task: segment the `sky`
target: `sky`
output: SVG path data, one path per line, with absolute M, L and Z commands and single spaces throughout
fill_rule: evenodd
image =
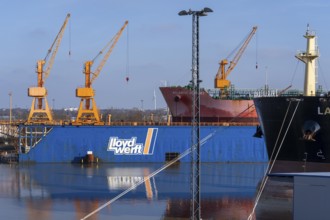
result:
M 27 1 L 11 0 L 4 0 L 1 8 L 0 19 L 1 32 L 0 39 L 0 108 L 9 108 L 11 92 L 12 107 L 30 108 L 33 99 L 27 95 L 28 88 L 37 85 L 36 62 L 44 58 L 64 22 L 67 12 L 71 15 L 51 71 L 45 83 L 48 93 L 48 101 L 50 106 L 56 109 L 78 107 L 80 101 L 75 95 L 76 88 L 84 85 L 83 65 L 85 61 L 93 59 L 121 28 L 127 19 L 129 23 L 122 34 L 100 74 L 91 85 L 95 91 L 95 100 L 98 108 L 141 108 L 146 109 L 165 108 L 166 104 L 159 90 L 159 86 L 168 86 L 187 85 L 191 79 L 192 47 L 192 16 L 177 16 L 180 10 L 200 10 L 207 6 L 214 12 L 200 18 L 199 25 L 200 40 L 199 45 L 201 87 L 212 90 L 220 59 L 226 58 L 246 37 L 254 25 L 259 27 L 257 32 L 250 42 L 237 65 L 228 78 L 236 88 L 249 89 L 259 89 L 267 83 L 271 88 L 283 89 L 290 85 L 302 91 L 305 66 L 294 57 L 297 52 L 306 50 L 306 40 L 303 36 L 309 23 L 310 30 L 315 31 L 320 52 L 318 63 L 318 84 L 329 91 L 330 53 L 330 14 L 330 2 L 326 0 L 280 0 L 276 1 L 254 0 L 235 0 L 231 1 L 209 0 L 76 0 L 58 0 L 54 1 L 34 0 Z M 96 69 L 103 57 L 101 56 L 94 63 L 92 70 Z

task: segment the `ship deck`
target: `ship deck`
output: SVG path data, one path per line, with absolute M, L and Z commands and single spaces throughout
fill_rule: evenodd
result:
M 108 123 L 104 125 L 94 125 L 97 126 L 154 126 L 152 125 L 161 126 L 192 126 L 192 122 L 160 122 L 146 121 L 142 122 L 132 121 L 116 121 Z M 221 122 L 199 122 L 200 126 L 255 126 L 259 125 L 259 121 L 253 121 L 235 122 L 231 121 L 225 122 L 227 121 L 223 121 Z M 9 121 L 0 121 L 0 133 L 6 134 L 7 132 L 11 130 L 17 126 L 24 124 L 29 125 L 21 121 L 14 121 L 10 123 Z M 54 121 L 54 123 L 46 124 L 49 125 L 72 125 L 72 123 L 64 121 Z M 45 124 L 41 124 L 39 125 L 43 125 Z
M 168 124 L 169 123 L 163 122 L 113 122 L 109 125 L 118 126 L 148 126 L 152 125 L 163 126 L 192 126 L 192 122 L 172 122 Z M 259 125 L 259 122 L 199 122 L 200 126 L 255 126 Z

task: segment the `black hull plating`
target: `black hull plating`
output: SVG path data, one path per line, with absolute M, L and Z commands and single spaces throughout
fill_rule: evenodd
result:
M 264 136 L 267 148 L 269 159 L 272 160 L 276 159 L 275 167 L 277 171 L 295 172 L 300 171 L 330 171 L 330 97 L 313 97 L 297 96 L 295 97 L 267 97 L 255 98 L 254 101 L 262 131 Z M 285 166 L 286 162 L 290 162 L 289 167 Z

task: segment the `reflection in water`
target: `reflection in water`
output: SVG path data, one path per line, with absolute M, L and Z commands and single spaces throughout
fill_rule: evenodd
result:
M 267 182 L 263 193 L 256 209 L 256 214 L 257 220 L 275 220 L 279 219 L 284 220 L 289 220 L 293 219 L 293 178 L 287 177 L 269 177 Z
M 253 198 L 237 198 L 223 197 L 225 198 L 213 199 L 202 199 L 201 203 L 202 215 L 202 219 L 247 219 L 247 217 L 250 213 L 253 207 Z M 190 200 L 170 200 L 167 205 L 167 207 L 163 219 L 171 218 L 175 218 L 182 219 L 180 218 L 189 219 L 190 217 Z
M 53 164 L 19 165 L 15 166 L 5 165 L 0 165 L 1 174 L 0 181 L 0 198 L 15 198 L 12 207 L 22 207 L 21 211 L 13 214 L 12 219 L 22 215 L 26 219 L 80 219 L 98 208 L 125 190 L 141 180 L 163 165 L 157 164 L 101 164 L 93 166 L 86 166 L 66 164 Z M 138 187 L 115 202 L 89 218 L 94 220 L 107 219 L 188 219 L 190 215 L 190 164 L 181 163 L 170 167 Z M 201 173 L 201 211 L 203 219 L 246 219 L 252 209 L 257 186 L 263 175 L 266 165 L 261 163 L 253 164 L 208 163 L 210 164 L 202 164 Z M 0 204 L 6 202 L 6 199 L 1 199 Z

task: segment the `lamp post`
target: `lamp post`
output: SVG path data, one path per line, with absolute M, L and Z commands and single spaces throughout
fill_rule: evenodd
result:
M 191 187 L 192 196 L 191 209 L 191 220 L 201 220 L 200 203 L 200 140 L 200 87 L 199 85 L 201 81 L 199 78 L 199 16 L 207 16 L 207 13 L 214 11 L 206 7 L 199 11 L 193 11 L 190 9 L 187 11 L 183 10 L 178 13 L 181 16 L 192 15 L 192 77 L 191 84 L 193 89 L 192 118 L 192 132 L 191 155 L 192 170 Z
M 10 98 L 9 103 L 9 123 L 11 126 L 12 122 L 12 92 L 9 92 L 8 96 L 9 94 L 9 100 Z
M 142 98 L 141 101 L 141 111 L 144 111 L 144 107 L 143 104 L 144 100 Z

